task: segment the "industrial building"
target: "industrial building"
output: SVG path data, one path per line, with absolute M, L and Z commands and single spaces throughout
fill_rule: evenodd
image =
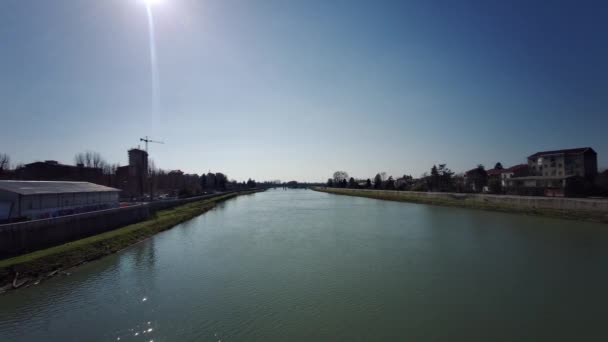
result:
M 0 180 L 0 222 L 28 219 L 41 219 L 118 207 L 120 190 L 113 188 L 86 182 L 42 181 L 28 181 Z

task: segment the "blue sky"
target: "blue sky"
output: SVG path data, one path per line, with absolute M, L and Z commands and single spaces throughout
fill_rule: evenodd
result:
M 155 22 L 160 96 L 153 101 L 146 9 L 140 0 L 5 0 L 0 3 L 0 152 L 8 153 L 14 163 L 51 159 L 72 164 L 74 154 L 86 150 L 99 151 L 108 161 L 126 164 L 126 149 L 139 145 L 138 138 L 147 135 L 165 141 L 166 145 L 151 145 L 151 155 L 158 167 L 189 172 L 222 171 L 241 181 L 245 178 L 319 181 L 327 179 L 335 170 L 345 170 L 355 177 L 367 178 L 382 170 L 393 175 L 419 175 L 437 163 L 447 163 L 454 171 L 463 171 L 482 163 L 489 167 L 499 160 L 506 165 L 524 162 L 526 156 L 539 150 L 591 146 L 598 152 L 600 167 L 608 167 L 608 1 L 511 1 L 197 0 L 163 0 L 152 8 Z

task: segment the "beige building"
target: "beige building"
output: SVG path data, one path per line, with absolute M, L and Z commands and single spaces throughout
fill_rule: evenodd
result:
M 528 175 L 523 177 L 516 176 L 506 180 L 508 193 L 522 195 L 557 196 L 586 196 L 589 186 L 597 174 L 597 153 L 589 147 L 538 152 L 528 157 Z
M 589 147 L 583 148 L 567 149 L 559 150 L 538 152 L 528 157 L 528 164 L 530 173 L 534 176 L 553 177 L 561 177 L 576 176 L 591 179 L 597 174 L 597 155 L 595 151 Z

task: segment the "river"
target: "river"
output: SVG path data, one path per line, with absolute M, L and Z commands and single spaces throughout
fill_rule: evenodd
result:
M 30 288 L 0 295 L 0 341 L 414 341 L 608 341 L 608 226 L 604 225 L 483 211 L 384 201 L 327 194 L 306 190 L 272 190 L 229 200 L 209 212 L 114 255 L 84 265 L 67 276 L 57 277 Z

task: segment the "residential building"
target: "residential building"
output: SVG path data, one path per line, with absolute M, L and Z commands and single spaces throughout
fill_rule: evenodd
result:
M 586 194 L 591 186 L 593 180 L 597 174 L 597 153 L 590 147 L 545 151 L 534 153 L 528 157 L 528 174 L 524 176 L 515 176 L 505 179 L 508 187 L 508 192 L 512 194 L 527 195 L 538 195 L 555 197 L 572 196 L 581 196 Z
M 120 190 L 88 182 L 39 181 L 0 180 L 0 221 L 7 221 L 25 219 L 40 219 L 118 207 Z
M 478 167 L 465 172 L 464 178 L 465 186 L 466 191 L 473 192 L 482 192 L 487 185 L 488 177 L 486 170 L 482 167 Z
M 560 197 L 566 197 L 584 195 L 584 183 L 583 178 L 575 176 L 526 176 L 524 177 L 516 177 L 507 179 L 507 189 L 509 194 L 535 196 Z
M 521 177 L 528 176 L 529 172 L 529 168 L 527 164 L 518 164 L 507 169 L 503 169 L 500 175 L 502 188 L 503 187 L 504 188 L 508 187 L 508 180 L 515 177 Z
M 506 170 L 504 169 L 490 169 L 486 171 L 488 177 L 496 177 L 500 178 L 500 175 Z
M 515 177 L 522 177 L 530 175 L 528 171 L 529 168 L 527 164 L 519 164 L 506 169 L 491 169 L 487 171 L 488 180 L 495 179 L 500 182 L 500 186 L 504 189 L 508 186 L 508 179 Z
M 487 177 L 487 185 L 483 187 L 483 193 L 490 193 L 499 194 L 503 193 L 503 188 L 501 180 L 502 173 L 505 172 L 505 168 L 494 168 L 486 171 Z
M 538 152 L 528 157 L 528 163 L 530 174 L 534 176 L 557 177 L 577 176 L 582 177 L 588 180 L 592 180 L 597 173 L 597 154 L 592 148 L 588 147 L 577 148 Z
M 365 180 L 358 180 L 357 183 L 357 187 L 363 189 L 367 188 L 367 181 Z M 371 183 L 370 186 L 371 188 Z
M 180 191 L 181 190 L 185 188 L 185 179 L 184 174 L 185 173 L 180 170 L 172 170 L 174 171 L 170 171 L 167 175 L 167 188 L 162 190 L 165 190 L 175 194 L 176 196 Z

